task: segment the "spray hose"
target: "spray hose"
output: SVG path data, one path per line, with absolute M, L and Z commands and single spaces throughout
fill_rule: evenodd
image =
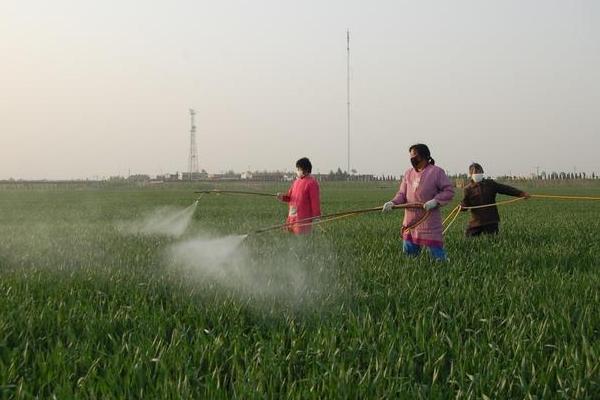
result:
M 444 227 L 443 234 L 445 234 L 456 220 L 459 214 L 463 211 L 483 208 L 509 204 L 530 198 L 552 199 L 557 200 L 600 200 L 600 197 L 586 196 L 568 196 L 554 195 L 532 194 L 527 197 L 519 197 L 512 199 L 497 202 L 493 203 L 475 206 L 463 206 L 459 204 L 450 212 L 443 222 Z
M 280 229 L 284 229 L 290 227 L 300 227 L 312 225 L 319 225 L 324 223 L 374 212 L 380 212 L 384 209 L 381 205 L 380 207 L 367 208 L 363 209 L 345 211 L 323 215 L 316 221 L 314 221 L 314 217 L 307 218 L 296 221 L 275 225 L 260 229 L 249 233 L 253 235 L 260 234 Z M 392 209 L 423 209 L 423 203 L 408 203 L 406 204 L 394 205 Z M 425 211 L 424 216 L 413 224 L 407 227 L 403 227 L 403 231 L 410 230 L 415 228 L 422 223 L 429 217 L 430 213 L 429 211 Z
M 331 214 L 323 215 L 315 222 L 313 217 L 292 222 L 288 222 L 260 229 L 249 234 L 259 234 L 279 229 L 284 229 L 292 226 L 297 227 L 302 227 L 312 225 L 321 225 L 321 224 L 372 212 L 382 211 L 384 207 L 373 207 L 364 209 L 345 211 Z M 202 190 L 193 192 L 200 195 L 198 199 L 207 194 L 230 194 L 251 195 L 269 197 L 276 197 L 279 195 L 271 193 L 249 191 L 212 189 L 210 190 Z M 430 211 L 425 211 L 424 215 L 418 220 L 410 226 L 402 227 L 402 232 L 410 231 L 424 222 L 430 216 Z M 423 209 L 423 203 L 406 203 L 408 204 L 394 205 L 393 209 Z
M 456 220 L 462 211 L 477 209 L 509 204 L 530 198 L 536 198 L 560 200 L 586 200 L 599 201 L 600 197 L 586 196 L 531 194 L 527 197 L 518 197 L 511 199 L 483 205 L 473 206 L 462 206 L 459 204 L 450 212 L 443 222 L 444 229 L 443 234 L 447 232 Z M 316 221 L 312 217 L 296 221 L 271 226 L 254 231 L 248 234 L 258 234 L 291 227 L 302 227 L 312 225 L 317 225 L 342 219 L 356 216 L 367 213 L 382 211 L 383 207 L 375 207 L 363 209 L 345 211 L 331 214 L 323 215 Z M 251 195 L 267 197 L 277 197 L 277 194 L 262 192 L 212 189 L 208 190 L 195 191 L 194 193 L 201 194 L 199 198 L 206 194 L 232 194 Z M 412 225 L 402 227 L 402 233 L 412 230 L 426 221 L 430 215 L 430 211 L 425 211 L 424 215 Z M 423 209 L 423 203 L 406 203 L 408 204 L 394 205 L 392 209 Z
M 245 191 L 233 190 L 228 190 L 213 189 L 209 190 L 206 190 L 196 191 L 193 193 L 202 194 L 235 194 L 250 195 L 270 197 L 277 197 L 277 194 L 262 192 Z

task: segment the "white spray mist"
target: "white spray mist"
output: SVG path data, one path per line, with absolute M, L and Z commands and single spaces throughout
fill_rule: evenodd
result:
M 117 225 L 122 232 L 129 234 L 150 235 L 163 235 L 175 237 L 181 236 L 187 229 L 191 221 L 199 201 L 195 201 L 192 205 L 184 209 L 176 209 L 171 207 L 167 207 L 158 209 L 138 220 L 127 222 L 122 222 Z
M 237 235 L 217 238 L 208 236 L 199 236 L 172 245 L 168 248 L 166 256 L 172 271 L 182 275 L 185 281 L 192 284 L 197 283 L 219 288 L 245 301 L 250 300 L 254 306 L 286 305 L 296 309 L 318 304 L 322 297 L 330 298 L 336 296 L 328 282 L 336 267 L 330 249 L 320 249 L 318 254 L 314 253 L 308 257 L 303 257 L 310 251 L 303 242 L 294 240 L 279 242 L 279 246 L 263 245 L 254 249 L 243 243 L 248 235 Z

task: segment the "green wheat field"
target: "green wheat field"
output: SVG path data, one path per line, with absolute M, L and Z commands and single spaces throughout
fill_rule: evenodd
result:
M 425 254 L 413 260 L 402 256 L 399 232 L 402 211 L 368 214 L 324 224 L 309 237 L 294 237 L 280 231 L 244 237 L 234 236 L 282 222 L 288 209 L 273 198 L 236 195 L 204 195 L 198 202 L 188 227 L 179 234 L 152 231 L 152 218 L 181 210 L 195 203 L 194 190 L 215 188 L 274 192 L 286 190 L 287 184 L 207 184 L 146 187 L 88 186 L 32 188 L 4 187 L 0 192 L 0 398 L 146 398 L 315 398 L 467 398 L 600 399 L 600 201 L 527 200 L 500 208 L 502 223 L 499 237 L 469 240 L 461 236 L 468 216 L 462 214 L 445 238 L 450 262 L 435 263 Z M 326 183 L 321 184 L 323 213 L 379 206 L 395 195 L 395 183 Z M 600 184 L 584 186 L 521 187 L 532 193 L 600 196 Z M 460 188 L 454 202 L 442 209 L 445 216 L 460 199 Z

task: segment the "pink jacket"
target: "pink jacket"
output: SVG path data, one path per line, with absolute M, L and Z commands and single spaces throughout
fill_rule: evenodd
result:
M 413 168 L 408 169 L 405 173 L 398 192 L 392 200 L 396 205 L 399 204 L 416 202 L 423 203 L 432 199 L 436 199 L 440 206 L 445 205 L 453 199 L 454 193 L 454 189 L 452 184 L 442 169 L 434 165 L 429 164 L 421 172 L 417 171 Z M 403 235 L 403 239 L 421 245 L 436 247 L 443 247 L 443 241 L 442 232 L 443 230 L 441 214 L 438 206 L 431 213 L 428 219 L 411 231 L 406 231 Z M 418 209 L 406 209 L 404 215 L 403 226 L 410 226 L 421 218 L 425 211 Z
M 287 222 L 291 223 L 311 218 L 315 218 L 321 216 L 320 203 L 320 191 L 318 181 L 310 175 L 295 179 L 287 194 L 283 196 L 283 201 L 289 203 L 289 210 Z M 297 234 L 304 233 L 308 233 L 312 230 L 310 225 L 300 226 L 291 225 L 289 230 Z M 304 222 L 311 222 L 309 220 Z

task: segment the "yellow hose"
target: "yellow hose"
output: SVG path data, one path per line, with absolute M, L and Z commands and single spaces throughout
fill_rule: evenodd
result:
M 459 204 L 452 210 L 443 222 L 443 225 L 446 225 L 442 233 L 445 234 L 455 221 L 462 210 L 468 210 L 477 209 L 495 206 L 508 204 L 527 199 L 529 197 L 518 197 L 512 199 L 501 201 L 494 203 L 476 206 L 463 207 Z M 600 197 L 584 196 L 573 196 L 551 195 L 537 194 L 533 194 L 528 196 L 531 198 L 545 198 L 549 199 L 572 200 L 600 200 Z
M 441 234 L 445 234 L 446 232 L 454 222 L 460 213 L 461 211 L 461 206 L 460 204 L 456 206 L 446 218 L 443 222 L 442 226 L 443 224 L 444 226 L 449 219 L 450 221 Z
M 572 200 L 600 200 L 600 197 L 584 196 L 569 196 L 553 195 L 533 194 L 529 197 L 536 198 L 546 198 L 553 199 Z

